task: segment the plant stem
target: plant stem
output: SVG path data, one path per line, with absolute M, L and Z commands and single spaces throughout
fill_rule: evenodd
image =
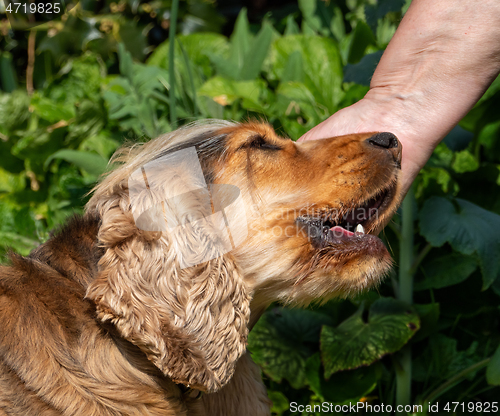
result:
M 413 250 L 414 214 L 413 210 L 414 204 L 414 193 L 412 187 L 404 200 L 402 206 L 402 221 L 400 247 L 399 276 L 399 289 L 397 295 L 398 299 L 410 304 L 412 303 L 413 291 L 413 276 L 412 272 L 413 258 Z M 411 404 L 411 379 L 412 367 L 411 348 L 408 344 L 401 352 L 399 363 L 401 367 L 396 369 L 396 404 L 405 406 Z
M 174 129 L 176 125 L 176 112 L 175 89 L 175 68 L 174 61 L 175 45 L 176 31 L 178 10 L 179 0 L 173 0 L 172 5 L 170 17 L 169 38 L 169 72 L 170 94 L 170 118 L 172 129 Z
M 430 243 L 428 243 L 417 256 L 412 265 L 410 272 L 412 276 L 416 273 L 418 267 L 422 261 L 430 251 L 433 247 Z
M 34 72 L 35 56 L 36 30 L 31 29 L 28 38 L 28 60 L 26 72 L 26 87 L 28 95 L 32 95 L 34 91 L 33 76 Z

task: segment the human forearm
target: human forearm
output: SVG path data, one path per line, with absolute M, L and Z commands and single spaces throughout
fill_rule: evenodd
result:
M 437 144 L 470 109 L 480 97 L 500 70 L 500 0 L 475 1 L 457 0 L 414 0 L 383 56 L 372 79 L 370 90 L 364 99 L 352 106 L 340 111 L 305 135 L 303 139 L 314 139 L 364 131 L 390 131 L 396 134 L 403 144 L 403 177 L 405 190 L 409 187 L 413 179 L 425 163 Z
M 483 1 L 449 0 L 414 0 L 394 37 L 383 56 L 374 74 L 367 98 L 388 104 L 388 100 L 399 100 L 401 116 L 405 117 L 408 125 L 414 128 L 412 140 L 419 140 L 413 146 L 419 145 L 423 152 L 419 165 L 423 165 L 435 146 L 449 131 L 474 105 L 500 71 L 500 4 L 498 0 Z M 403 136 L 403 145 L 408 141 Z

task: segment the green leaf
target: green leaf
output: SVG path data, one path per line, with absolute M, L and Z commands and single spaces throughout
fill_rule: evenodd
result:
M 103 35 L 95 26 L 97 22 L 95 18 L 78 16 L 72 12 L 64 23 L 64 28 L 51 37 L 47 36 L 43 37 L 37 48 L 37 53 L 45 51 L 50 51 L 56 62 L 61 64 L 67 59 L 68 55 L 77 54 L 86 49 L 89 42 L 94 41 L 103 37 Z
M 229 62 L 235 67 L 239 69 L 243 67 L 245 61 L 245 57 L 250 48 L 251 37 L 246 8 L 243 8 L 238 15 L 233 33 L 231 36 L 230 41 L 231 45 Z
M 331 21 L 330 28 L 331 31 L 336 40 L 339 42 L 346 36 L 346 30 L 344 22 L 344 16 L 341 9 L 338 7 L 334 7 L 334 14 Z
M 463 150 L 463 151 L 455 153 L 455 157 L 452 166 L 453 170 L 458 173 L 472 172 L 477 170 L 479 167 L 479 163 L 475 157 L 467 150 Z
M 261 109 L 260 98 L 265 90 L 265 84 L 263 80 L 241 81 L 236 81 L 217 76 L 207 81 L 198 91 L 199 94 L 211 97 L 217 102 L 222 105 L 227 105 L 231 104 L 238 99 L 245 99 L 249 105 L 253 105 L 255 109 Z
M 306 381 L 306 360 L 317 348 L 321 326 L 332 323 L 329 317 L 320 313 L 307 310 L 288 309 L 276 308 L 264 314 L 249 334 L 249 347 L 253 360 L 261 366 L 266 374 L 276 382 L 280 382 L 283 378 L 287 379 L 294 389 L 302 388 Z
M 118 46 L 119 66 L 120 72 L 124 77 L 128 79 L 129 82 L 132 82 L 133 78 L 133 63 L 131 54 L 126 49 L 123 43 L 119 43 Z
M 4 91 L 9 93 L 13 91 L 17 88 L 17 79 L 14 66 L 12 60 L 12 55 L 8 52 L 2 52 L 0 55 L 0 88 Z
M 299 51 L 295 51 L 289 55 L 288 59 L 285 66 L 281 80 L 281 82 L 286 82 L 290 81 L 299 82 L 303 82 L 304 75 L 303 66 L 302 56 Z
M 375 366 L 364 367 L 353 370 L 339 372 L 332 375 L 328 381 L 322 377 L 320 353 L 316 353 L 307 360 L 306 367 L 307 381 L 312 391 L 316 394 L 324 401 L 339 403 L 345 402 L 350 400 L 357 401 L 361 398 L 369 394 L 376 386 L 378 377 L 377 370 Z
M 465 150 L 474 137 L 474 134 L 457 125 L 450 132 L 443 140 L 447 147 L 454 151 L 460 151 Z
M 5 253 L 7 248 L 12 249 L 21 254 L 26 255 L 40 243 L 37 232 L 37 226 L 34 214 L 31 209 L 27 207 L 20 208 L 4 201 L 0 204 L 0 253 Z
M 375 32 L 377 25 L 378 20 L 383 18 L 390 12 L 402 11 L 401 10 L 405 3 L 405 0 L 378 0 L 376 5 L 372 4 L 366 4 L 365 9 L 366 20 L 374 32 Z
M 456 253 L 452 253 L 431 260 L 426 262 L 422 265 L 425 275 L 425 279 L 414 283 L 414 291 L 426 290 L 432 288 L 441 288 L 457 284 L 468 278 L 477 268 L 477 261 L 474 257 Z
M 342 84 L 343 78 L 341 56 L 336 44 L 332 39 L 299 35 L 278 38 L 272 45 L 268 60 L 269 72 L 268 76 L 272 80 L 281 81 L 286 70 L 288 75 L 290 66 L 289 59 L 292 54 L 296 53 L 302 57 L 303 82 L 312 93 L 317 104 L 325 108 L 325 116 L 330 115 L 338 109 L 338 104 L 343 98 Z
M 361 308 L 352 316 L 335 328 L 324 326 L 321 335 L 321 349 L 322 357 L 325 368 L 325 378 L 329 378 L 333 374 L 341 370 L 352 369 L 371 364 L 387 354 L 396 352 L 405 345 L 420 327 L 418 315 L 406 304 L 391 298 L 382 298 L 371 305 L 369 313 L 368 322 L 364 322 L 362 318 L 363 309 Z
M 14 192 L 22 190 L 25 186 L 26 178 L 23 173 L 17 174 L 13 174 L 0 167 L 0 192 Z
M 141 27 L 138 25 L 138 21 L 134 19 L 135 20 L 127 20 L 121 23 L 120 22 L 118 33 L 121 41 L 134 58 L 140 61 L 143 61 L 146 55 L 148 47 L 147 38 L 147 32 L 145 32 L 145 26 Z
M 75 116 L 74 108 L 61 104 L 57 104 L 53 101 L 36 94 L 31 98 L 31 107 L 34 111 L 35 114 L 51 123 L 55 123 L 63 120 L 67 121 Z
M 30 117 L 29 106 L 30 102 L 30 98 L 25 91 L 17 90 L 9 94 L 0 94 L 0 132 L 6 135 L 8 135 L 15 130 L 24 128 L 22 127 Z
M 445 380 L 455 375 L 470 366 L 479 361 L 480 359 L 476 354 L 477 342 L 473 342 L 467 350 L 461 351 L 457 351 L 457 340 L 440 334 L 437 334 L 429 339 L 429 344 L 422 354 L 414 360 L 413 373 L 412 375 L 414 380 L 425 382 L 431 379 Z M 470 374 L 468 378 L 473 378 L 474 374 Z
M 466 255 L 477 254 L 483 277 L 483 290 L 487 289 L 500 273 L 500 234 L 495 231 L 500 229 L 500 215 L 486 210 L 468 201 L 457 199 L 450 200 L 440 197 L 432 197 L 424 203 L 419 216 L 420 232 L 432 246 L 440 247 L 446 242 L 450 243 L 454 250 Z
M 284 32 L 284 36 L 296 35 L 300 33 L 300 30 L 297 24 L 293 15 L 288 15 L 286 19 L 286 27 Z
M 250 49 L 245 54 L 239 76 L 239 80 L 252 80 L 258 77 L 262 67 L 262 65 L 266 57 L 272 40 L 273 34 L 272 26 L 269 23 L 265 22 L 257 36 L 252 40 Z
M 439 328 L 440 307 L 440 303 L 432 303 L 430 304 L 416 304 L 412 305 L 416 311 L 420 319 L 421 325 L 420 329 L 417 333 L 412 339 L 412 343 L 418 342 L 428 337 L 432 334 L 438 332 Z
M 271 413 L 275 416 L 280 416 L 284 414 L 288 411 L 290 407 L 289 402 L 286 396 L 282 392 L 278 391 L 267 391 L 268 398 L 272 401 Z
M 62 159 L 75 165 L 93 175 L 98 176 L 106 171 L 108 161 L 101 156 L 93 153 L 86 152 L 68 149 L 63 149 L 56 152 L 47 159 L 45 163 L 46 168 L 53 159 Z
M 358 21 L 355 29 L 354 29 L 349 50 L 348 59 L 348 63 L 353 64 L 358 62 L 364 57 L 366 49 L 370 45 L 376 45 L 376 41 L 372 31 L 368 25 L 362 21 Z
M 322 21 L 319 16 L 316 15 L 317 4 L 317 0 L 299 0 L 298 3 L 300 9 L 304 20 L 304 24 L 307 25 L 308 29 L 314 33 L 321 33 L 323 28 Z
M 347 64 L 344 69 L 344 82 L 353 82 L 360 85 L 369 86 L 372 77 L 376 67 L 384 51 L 378 51 L 373 53 L 365 55 L 358 63 L 354 64 Z
M 494 147 L 498 140 L 498 137 L 500 137 L 500 120 L 495 122 L 486 124 L 481 130 L 478 136 L 478 142 L 482 144 L 488 151 L 494 151 Z
M 496 350 L 489 363 L 487 369 L 486 373 L 486 377 L 488 384 L 493 385 L 500 385 L 500 345 Z
M 180 35 L 177 37 L 178 43 L 176 43 L 175 56 L 175 65 L 181 74 L 186 75 L 186 64 L 183 58 L 181 49 L 178 44 L 181 44 L 195 69 L 197 73 L 199 71 L 207 78 L 213 74 L 209 57 L 212 56 L 215 61 L 228 58 L 230 46 L 228 40 L 225 36 L 214 33 L 194 33 L 189 35 Z M 168 60 L 169 46 L 168 41 L 158 46 L 147 61 L 148 65 L 160 67 L 168 70 Z

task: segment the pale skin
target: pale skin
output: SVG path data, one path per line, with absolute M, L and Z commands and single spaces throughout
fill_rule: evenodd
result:
M 377 131 L 389 131 L 397 135 L 403 146 L 402 163 L 403 192 L 407 192 L 418 173 L 425 164 L 436 146 L 475 104 L 500 72 L 500 0 L 413 0 L 409 8 L 382 57 L 371 80 L 370 89 L 364 98 L 355 104 L 339 111 L 304 135 L 300 140 L 312 140 L 353 133 Z

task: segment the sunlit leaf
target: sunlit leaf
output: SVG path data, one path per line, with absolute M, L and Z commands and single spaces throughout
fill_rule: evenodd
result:
M 46 167 L 54 159 L 62 159 L 75 165 L 85 170 L 89 173 L 93 175 L 97 176 L 101 174 L 106 170 L 108 161 L 106 159 L 99 155 L 92 153 L 67 149 L 63 149 L 53 154 L 46 160 L 45 165 Z
M 367 322 L 364 322 L 362 317 L 363 309 L 361 308 L 352 316 L 335 328 L 327 326 L 323 327 L 321 335 L 321 354 L 325 370 L 325 378 L 329 378 L 333 374 L 342 370 L 352 369 L 371 364 L 387 354 L 396 352 L 405 345 L 420 327 L 418 315 L 406 304 L 391 298 L 382 298 L 371 305 Z

